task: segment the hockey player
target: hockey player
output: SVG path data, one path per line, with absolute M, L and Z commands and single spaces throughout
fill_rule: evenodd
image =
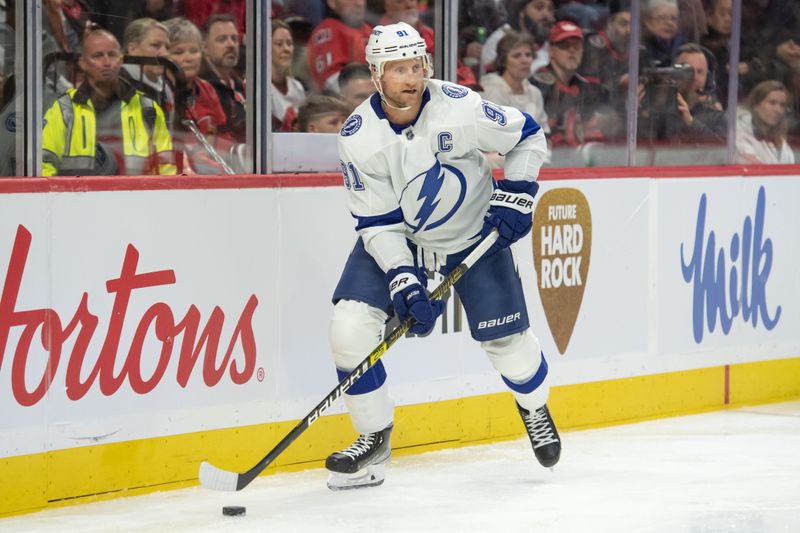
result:
M 365 50 L 377 92 L 355 109 L 340 131 L 339 148 L 348 208 L 357 222 L 358 239 L 334 293 L 330 342 L 340 380 L 357 366 L 380 339 L 391 309 L 401 321 L 410 316 L 416 320 L 410 331 L 421 336 L 431 332 L 445 303 L 429 299 L 426 289 L 427 271 L 437 270 L 446 276 L 495 227 L 500 235 L 495 245 L 455 286 L 465 308 L 473 338 L 479 341 L 514 396 L 539 463 L 550 468 L 560 459 L 560 439 L 546 404 L 549 389 L 547 364 L 530 327 L 522 288 L 509 246 L 531 230 L 533 198 L 538 190 L 536 179 L 548 147 L 539 125 L 528 114 L 482 100 L 478 94 L 462 86 L 430 78 L 432 71 L 424 40 L 412 27 L 403 22 L 374 28 Z M 325 466 L 332 472 L 327 485 L 334 490 L 382 484 L 384 478 L 383 467 L 391 452 L 390 437 L 393 425 L 393 404 L 387 392 L 385 368 L 380 360 L 345 394 L 344 401 L 359 437 L 350 447 L 329 456 Z M 505 179 L 493 184 L 490 169 L 481 151 L 495 151 L 505 154 Z

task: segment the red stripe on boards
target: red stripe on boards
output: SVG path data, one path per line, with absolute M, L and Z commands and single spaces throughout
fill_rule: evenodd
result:
M 109 191 L 221 189 L 328 187 L 342 185 L 342 179 L 340 173 L 287 173 L 267 175 L 173 176 L 123 176 L 30 178 L 22 177 L 0 178 L 0 194 Z M 743 166 L 730 166 L 674 167 L 624 167 L 544 169 L 539 177 L 540 181 L 561 180 L 648 178 L 652 179 L 673 178 L 739 177 L 800 176 L 800 165 L 763 165 Z M 496 179 L 502 179 L 503 169 L 494 169 L 493 174 Z

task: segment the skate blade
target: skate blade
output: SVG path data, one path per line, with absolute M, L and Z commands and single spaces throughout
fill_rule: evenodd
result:
M 351 490 L 372 487 L 381 485 L 385 479 L 385 464 L 379 464 L 377 465 L 371 465 L 366 468 L 352 474 L 348 474 L 332 472 L 329 477 L 327 484 L 328 488 L 333 491 Z

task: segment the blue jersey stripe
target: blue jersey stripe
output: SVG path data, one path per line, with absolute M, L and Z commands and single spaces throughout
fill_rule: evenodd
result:
M 369 393 L 381 387 L 386 380 L 387 376 L 383 362 L 380 360 L 365 373 L 347 390 L 347 394 L 352 395 L 357 395 Z M 350 371 L 345 371 L 337 368 L 338 377 L 340 382 L 349 375 Z
M 522 129 L 521 136 L 517 144 L 521 143 L 523 141 L 527 138 L 537 133 L 541 128 L 539 124 L 534 120 L 532 116 L 525 112 L 521 112 L 525 118 L 525 122 Z
M 356 231 L 371 227 L 391 225 L 405 222 L 400 207 L 395 210 L 381 215 L 362 217 L 355 215 L 351 215 L 358 220 Z
M 414 119 L 409 124 L 397 124 L 390 122 L 381 105 L 381 101 L 380 94 L 376 92 L 370 97 L 370 104 L 378 118 L 387 120 L 387 121 L 394 132 L 398 134 L 402 133 L 403 130 L 410 126 L 413 126 L 418 120 L 424 108 L 431 98 L 429 89 L 426 87 L 423 93 L 420 107 Z

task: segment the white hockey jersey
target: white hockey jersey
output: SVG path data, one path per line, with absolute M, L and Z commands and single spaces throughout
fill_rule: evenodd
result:
M 357 107 L 342 127 L 339 138 L 339 155 L 347 196 L 347 204 L 367 249 L 384 271 L 402 265 L 413 264 L 413 257 L 405 242 L 407 238 L 428 252 L 445 255 L 465 249 L 479 238 L 493 186 L 490 168 L 481 151 L 496 151 L 506 155 L 506 179 L 535 179 L 547 153 L 546 141 L 539 125 L 527 114 L 515 109 L 483 101 L 478 93 L 452 83 L 431 79 L 427 85 L 419 114 L 411 124 L 402 126 L 391 124 L 384 113 L 377 93 Z
M 288 89 L 286 94 L 282 93 L 274 84 L 271 84 L 271 90 L 270 94 L 272 111 L 272 115 L 276 122 L 280 124 L 280 131 L 292 131 L 291 128 L 296 118 L 300 106 L 306 98 L 305 90 L 300 82 L 296 78 L 288 77 L 287 82 Z

